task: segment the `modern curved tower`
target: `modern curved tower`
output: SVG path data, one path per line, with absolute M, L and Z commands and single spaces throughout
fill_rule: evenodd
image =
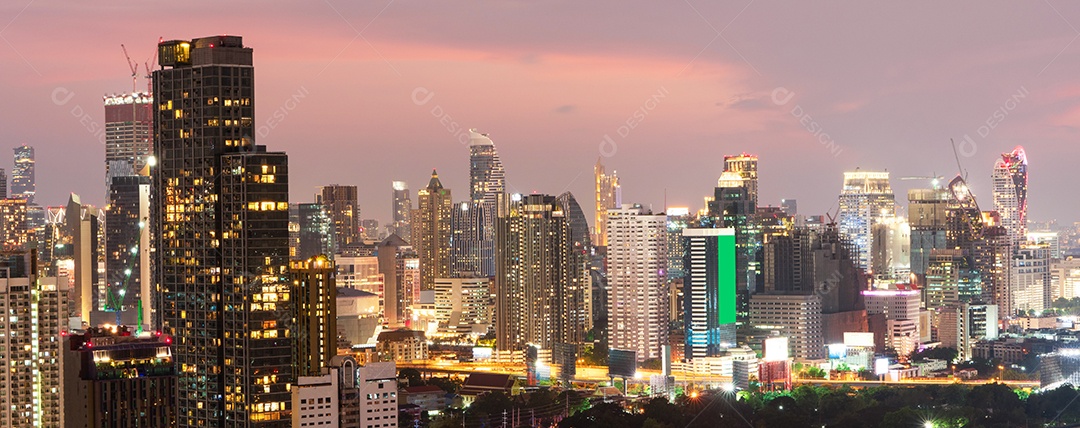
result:
M 1010 153 L 1003 153 L 995 164 L 992 175 L 994 206 L 1001 216 L 1001 221 L 1013 243 L 1014 247 L 1018 247 L 1026 238 L 1027 229 L 1026 224 L 1028 183 L 1027 162 L 1026 154 L 1022 146 L 1018 146 Z

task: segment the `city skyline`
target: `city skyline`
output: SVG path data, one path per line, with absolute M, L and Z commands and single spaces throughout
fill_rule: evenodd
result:
M 469 14 L 497 23 L 487 30 L 506 37 L 485 37 L 452 19 L 423 20 L 431 26 L 413 35 L 404 34 L 399 23 L 430 15 L 417 4 L 363 5 L 328 4 L 310 14 L 294 14 L 293 6 L 254 12 L 261 24 L 234 23 L 228 12 L 201 22 L 155 23 L 150 6 L 118 7 L 110 17 L 134 23 L 108 34 L 89 30 L 96 12 L 44 3 L 0 7 L 11 24 L 5 32 L 3 87 L 12 96 L 0 108 L 8 146 L 35 146 L 39 205 L 61 205 L 70 191 L 82 195 L 88 203 L 102 206 L 106 195 L 100 179 L 104 170 L 103 150 L 102 96 L 127 90 L 130 74 L 118 45 L 124 42 L 137 64 L 151 56 L 156 37 L 174 38 L 194 34 L 240 33 L 264 50 L 255 120 L 258 143 L 294 153 L 293 200 L 331 182 L 358 186 L 360 211 L 386 225 L 390 216 L 384 188 L 392 179 L 421 184 L 430 168 L 443 170 L 446 187 L 466 189 L 467 129 L 478 128 L 498 142 L 510 192 L 589 195 L 591 167 L 599 154 L 608 168 L 619 171 L 626 199 L 663 211 L 662 202 L 697 209 L 722 170 L 721 156 L 746 152 L 760 157 L 760 204 L 779 205 L 781 198 L 801 199 L 806 215 L 833 211 L 835 184 L 848 169 L 887 170 L 894 176 L 955 175 L 957 167 L 948 138 L 959 143 L 962 161 L 977 198 L 990 203 L 992 161 L 1019 144 L 1032 156 L 1030 219 L 1072 222 L 1078 209 L 1076 200 L 1051 201 L 1067 192 L 1068 161 L 1080 154 L 1075 144 L 1076 88 L 1064 77 L 1076 62 L 1068 22 L 1080 14 L 1075 5 L 982 9 L 985 20 L 960 23 L 969 5 L 937 5 L 937 14 L 926 14 L 918 7 L 832 5 L 818 6 L 735 5 L 635 6 L 627 18 L 601 4 L 585 9 L 556 37 L 531 20 L 538 6 L 445 7 L 441 12 Z M 850 6 L 863 16 L 894 15 L 890 20 L 845 20 L 828 16 L 830 9 Z M 79 31 L 92 33 L 93 48 L 54 42 Z M 311 40 L 298 40 L 264 21 L 313 30 Z M 817 32 L 794 16 L 811 16 L 835 25 L 834 31 Z M 31 24 L 46 15 L 62 28 L 45 37 Z M 918 34 L 909 23 L 926 19 L 949 30 Z M 926 183 L 893 181 L 897 195 Z M 570 13 L 556 6 L 538 16 L 548 18 Z M 335 123 L 356 123 L 365 130 L 359 134 Z M 680 141 L 679 152 L 663 153 L 670 141 Z M 368 112 L 356 120 L 342 113 L 357 109 Z M 303 150 L 313 140 L 326 142 L 319 150 Z M 873 37 L 846 38 L 869 27 Z M 832 144 L 821 144 L 819 131 L 828 134 Z M 677 156 L 694 151 L 716 156 Z M 657 170 L 679 172 L 656 178 Z M 938 44 L 922 50 L 928 37 Z M 685 31 L 663 33 L 677 24 Z

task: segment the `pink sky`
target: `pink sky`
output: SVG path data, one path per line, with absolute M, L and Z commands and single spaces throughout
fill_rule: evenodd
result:
M 157 38 L 191 38 L 216 34 L 241 34 L 256 56 L 257 123 L 265 127 L 275 111 L 284 108 L 285 118 L 258 138 L 259 143 L 291 154 L 292 201 L 309 202 L 318 184 L 358 184 L 364 218 L 388 219 L 391 180 L 407 180 L 415 193 L 434 167 L 459 199 L 466 195 L 467 150 L 439 119 L 491 134 L 501 153 L 511 191 L 555 193 L 570 189 L 583 202 L 592 200 L 592 169 L 606 134 L 619 146 L 604 162 L 622 177 L 624 200 L 662 208 L 665 191 L 670 206 L 699 207 L 720 174 L 723 154 L 747 152 L 760 155 L 761 204 L 797 197 L 802 214 L 818 214 L 834 208 L 845 169 L 889 169 L 895 176 L 954 175 L 958 168 L 948 141 L 969 135 L 977 145 L 971 156 L 961 158 L 984 209 L 992 207 L 988 178 L 997 154 L 1024 144 L 1031 162 L 1031 218 L 1080 222 L 1080 201 L 1075 194 L 1080 87 L 1074 73 L 1080 63 L 1079 3 L 908 2 L 872 5 L 857 1 L 807 4 L 788 2 L 443 2 L 224 2 L 34 1 L 13 0 L 0 5 L 0 65 L 0 135 L 8 148 L 27 143 L 37 148 L 39 203 L 61 205 L 72 191 L 97 204 L 104 200 L 104 149 L 87 127 L 103 122 L 102 94 L 130 90 L 129 72 L 119 45 L 123 42 L 140 64 L 152 55 Z M 839 150 L 838 156 L 823 146 L 806 123 L 827 134 Z M 917 182 L 892 180 L 899 199 Z M 776 89 L 795 94 L 782 106 L 773 101 Z M 61 106 L 53 101 L 57 89 L 74 95 Z M 413 93 L 434 94 L 424 105 L 416 105 Z M 979 131 L 988 119 L 999 123 L 983 137 Z M 619 135 L 628 118 L 637 126 Z

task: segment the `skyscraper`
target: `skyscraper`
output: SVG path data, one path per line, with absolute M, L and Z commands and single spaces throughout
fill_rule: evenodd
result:
M 296 369 L 299 376 L 318 376 L 326 368 L 330 367 L 330 359 L 336 355 L 337 343 L 335 264 L 325 255 L 318 255 L 302 260 L 291 261 L 289 270 L 296 296 L 297 314 L 296 318 L 297 354 Z
M 27 145 L 14 148 L 14 162 L 15 166 L 12 172 L 11 191 L 12 198 L 25 199 L 33 205 L 35 193 L 35 167 L 34 148 Z
M 284 152 L 270 152 L 254 143 L 254 72 L 251 48 L 245 47 L 239 36 L 211 36 L 188 41 L 176 40 L 159 42 L 158 56 L 162 69 L 153 72 L 155 101 L 153 183 L 152 230 L 155 241 L 155 275 L 160 291 L 157 298 L 162 330 L 175 338 L 174 358 L 180 368 L 178 398 L 179 427 L 290 427 L 290 385 L 293 379 L 295 338 L 291 337 L 295 310 L 288 274 L 288 159 Z
M 838 218 L 840 235 L 852 246 L 852 253 L 856 255 L 858 267 L 868 271 L 871 269 L 872 227 L 883 218 L 895 215 L 895 197 L 890 185 L 888 172 L 857 171 L 844 173 L 844 182 L 839 199 L 839 209 Z
M 494 257 L 493 246 L 497 196 L 505 192 L 505 171 L 495 146 L 487 134 L 478 133 L 475 129 L 470 129 L 470 188 L 471 202 L 479 205 L 481 220 L 477 239 L 479 248 L 480 266 L 479 274 L 483 276 L 489 276 L 494 274 Z
M 429 290 L 433 289 L 435 278 L 449 278 L 450 268 L 450 247 L 452 202 L 450 190 L 443 187 L 438 177 L 437 172 L 433 170 L 428 186 L 418 191 L 418 207 L 412 223 L 413 244 L 420 256 L 421 284 L 421 290 Z
M 500 195 L 496 236 L 496 346 L 501 350 L 523 350 L 528 343 L 550 350 L 558 343 L 576 344 L 583 342 L 590 317 L 587 304 L 589 284 L 586 255 L 579 251 L 573 251 L 574 240 L 566 208 L 553 196 L 539 194 L 523 195 Z
M 725 348 L 734 346 L 736 342 L 736 255 L 735 228 L 689 228 L 682 231 L 686 249 L 684 257 L 684 321 L 686 330 L 685 359 L 716 356 Z
M 297 208 L 299 230 L 296 257 L 300 259 L 306 259 L 320 255 L 333 256 L 337 251 L 336 240 L 335 225 L 324 204 L 316 202 L 314 203 L 299 204 Z
M 949 191 L 939 186 L 929 189 L 912 189 L 908 191 L 908 220 L 911 230 L 910 260 L 911 264 L 911 272 L 916 278 L 919 285 L 923 285 L 922 280 L 925 276 L 930 256 L 930 252 L 935 249 L 947 249 L 947 209 L 949 205 L 950 197 Z
M 5 169 L 0 168 L 0 199 L 4 199 L 8 198 L 8 179 L 7 174 Z
M 136 314 L 127 324 L 135 324 L 146 327 L 157 324 L 152 321 L 152 282 L 150 270 L 150 236 L 148 224 L 150 220 L 150 177 L 137 175 L 112 177 L 109 191 L 108 210 L 106 215 L 105 248 L 106 280 L 110 298 L 115 298 L 116 308 Z M 69 222 L 77 219 L 69 218 Z
M 482 203 L 461 202 L 454 204 L 451 213 L 450 262 L 449 276 L 456 278 L 475 276 L 489 276 L 482 274 L 482 265 L 485 258 L 493 261 L 493 249 L 492 245 L 483 246 L 481 232 L 484 227 L 483 222 L 484 216 Z
M 608 334 L 609 349 L 635 350 L 639 361 L 661 357 L 661 346 L 667 344 L 669 320 L 667 270 L 667 216 L 663 214 L 653 215 L 650 210 L 637 205 L 609 210 L 608 215 L 608 312 L 609 329 Z
M 410 217 L 411 217 L 412 206 L 407 183 L 402 181 L 392 181 L 392 215 L 391 232 L 404 239 L 411 239 Z
M 1027 199 L 1028 185 L 1027 160 L 1025 152 L 1022 146 L 1018 146 L 1010 153 L 1003 153 L 996 162 L 992 174 L 994 207 L 1001 217 L 1001 221 L 1013 243 L 1015 249 L 1026 240 L 1027 226 Z
M 334 241 L 336 249 L 340 251 L 355 243 L 359 243 L 361 239 L 360 230 L 360 210 L 358 206 L 357 187 L 344 185 L 332 184 L 321 188 L 321 202 L 333 223 L 335 236 Z
M 0 326 L 0 363 L 4 368 L 0 373 L 0 384 L 5 386 L 0 398 L 0 426 L 13 428 L 54 427 L 62 425 L 65 406 L 64 394 L 58 393 L 63 386 L 61 373 L 64 367 L 61 332 L 67 318 L 66 287 L 59 286 L 56 277 L 40 277 L 35 249 L 24 253 L 5 256 L 0 262 L 0 305 L 8 309 Z
M 608 246 L 607 227 L 607 210 L 621 207 L 621 188 L 616 171 L 613 171 L 610 175 L 606 173 L 605 168 L 602 164 L 599 157 L 594 167 L 595 185 L 595 219 L 592 243 L 597 246 Z
M 757 291 L 757 272 L 761 269 L 757 251 L 761 248 L 761 230 L 756 218 L 756 206 L 750 192 L 754 185 L 739 172 L 731 171 L 724 171 L 718 180 L 713 199 L 708 205 L 709 220 L 714 227 L 733 228 L 735 232 L 736 252 L 736 277 L 737 311 L 740 323 L 748 321 L 750 295 Z
M 747 194 L 752 204 L 756 207 L 758 203 L 758 159 L 756 155 L 750 155 L 743 153 L 739 155 L 725 155 L 724 160 L 725 165 L 724 171 L 738 174 L 742 181 L 743 185 L 747 190 Z
M 134 92 L 111 95 L 103 97 L 105 112 L 105 146 L 106 182 L 107 186 L 111 185 L 111 178 L 117 175 L 111 170 L 117 161 L 130 165 L 136 174 L 145 167 L 148 158 L 152 152 L 152 111 L 153 99 L 150 93 L 142 92 Z

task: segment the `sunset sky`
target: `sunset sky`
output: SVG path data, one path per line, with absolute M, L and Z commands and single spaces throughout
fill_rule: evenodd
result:
M 0 6 L 0 165 L 11 172 L 11 148 L 24 144 L 36 147 L 38 204 L 62 205 L 71 191 L 96 204 L 104 202 L 104 149 L 94 131 L 103 125 L 102 95 L 131 90 L 131 78 L 120 44 L 125 44 L 139 67 L 152 56 L 157 41 L 222 34 L 241 35 L 255 57 L 257 142 L 290 155 L 291 202 L 309 202 L 319 184 L 358 184 L 363 218 L 389 219 L 392 180 L 407 180 L 414 195 L 435 167 L 458 201 L 467 197 L 468 153 L 459 134 L 472 127 L 490 135 L 502 156 L 510 191 L 557 194 L 569 189 L 592 212 L 592 168 L 598 157 L 621 177 L 624 203 L 641 203 L 662 211 L 666 191 L 668 206 L 700 207 L 721 173 L 723 155 L 744 152 L 759 155 L 761 204 L 779 204 L 780 198 L 797 198 L 802 215 L 834 211 L 845 169 L 890 170 L 898 201 L 906 202 L 906 190 L 926 181 L 898 179 L 903 176 L 956 175 L 957 165 L 949 140 L 963 141 L 960 160 L 984 209 L 993 209 L 988 177 L 998 155 L 1022 144 L 1029 158 L 1031 220 L 1080 221 L 1080 177 L 1080 78 L 1080 2 L 865 2 L 547 1 L 313 1 L 309 2 L 213 1 L 170 2 L 6 0 Z

